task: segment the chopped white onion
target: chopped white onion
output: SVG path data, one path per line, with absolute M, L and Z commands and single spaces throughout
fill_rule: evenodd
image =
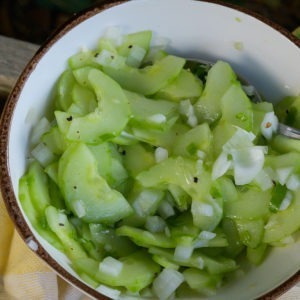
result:
M 223 145 L 223 151 L 229 153 L 234 149 L 239 149 L 248 147 L 253 146 L 253 143 L 252 143 L 256 136 L 251 132 L 249 132 L 239 127 L 236 127 L 237 129 L 233 136 Z
M 157 147 L 155 150 L 155 154 L 154 152 L 155 157 L 155 161 L 158 163 L 168 158 L 168 150 L 164 148 L 160 147 Z
M 191 256 L 193 252 L 194 248 L 192 245 L 188 246 L 184 245 L 177 245 L 174 252 L 174 259 L 177 261 L 187 261 Z
M 280 168 L 276 169 L 276 171 L 279 183 L 282 185 L 286 184 L 287 181 L 289 177 L 292 173 L 293 169 L 293 167 L 288 167 L 284 168 Z
M 269 174 L 263 168 L 257 175 L 255 178 L 255 183 L 260 187 L 262 191 L 265 191 L 273 187 L 273 183 L 271 178 Z
M 293 197 L 292 193 L 289 191 L 288 190 L 285 196 L 280 205 L 279 210 L 281 211 L 287 209 L 290 205 L 292 201 Z
M 52 152 L 47 145 L 42 142 L 41 141 L 31 152 L 32 156 L 43 166 L 45 167 L 46 166 L 50 163 L 55 160 L 55 156 Z
M 229 154 L 225 152 L 221 152 L 221 153 L 214 163 L 212 171 L 212 179 L 214 180 L 220 177 L 226 173 L 231 167 L 232 166 L 232 162 L 229 158 L 228 155 Z
M 137 45 L 133 45 L 130 50 L 129 53 L 129 54 L 126 60 L 127 65 L 137 68 L 141 65 L 141 63 L 144 58 L 146 54 L 146 50 L 143 48 Z
M 168 299 L 173 293 L 181 284 L 184 280 L 184 276 L 179 272 L 173 269 L 171 269 L 165 268 L 155 279 L 153 282 L 153 290 L 159 299 Z
M 158 209 L 158 211 L 161 217 L 165 219 L 171 216 L 175 215 L 175 211 L 172 205 L 166 200 L 163 200 Z
M 212 205 L 205 203 L 199 202 L 201 201 L 194 200 L 192 203 L 192 210 L 196 215 L 200 215 L 208 217 L 212 217 L 214 214 L 214 209 Z
M 206 240 L 210 240 L 216 237 L 216 233 L 208 231 L 204 231 L 206 230 L 202 231 L 201 232 L 198 237 L 201 239 Z
M 117 277 L 121 272 L 123 267 L 123 263 L 120 261 L 110 256 L 106 256 L 100 263 L 99 266 L 99 270 L 102 272 L 107 274 L 111 276 Z
M 109 66 L 113 68 L 117 69 L 121 67 L 125 64 L 125 57 L 119 56 L 121 55 L 116 55 L 116 54 L 105 49 L 103 49 L 94 59 L 97 63 L 103 66 Z
M 162 124 L 166 122 L 167 120 L 166 116 L 162 114 L 155 114 L 153 115 L 148 117 L 147 120 L 156 124 Z
M 286 183 L 286 185 L 288 189 L 293 191 L 297 190 L 300 186 L 300 179 L 298 175 L 294 174 L 293 174 L 291 175 L 290 175 Z
M 278 119 L 274 112 L 267 112 L 265 115 L 260 127 L 262 135 L 268 140 L 269 140 L 272 138 L 273 134 L 277 132 L 278 126 Z
M 116 300 L 117 298 L 118 300 L 121 293 L 120 291 L 116 289 L 112 289 L 112 288 L 102 284 L 100 286 L 96 288 L 97 291 L 102 294 L 110 298 Z
M 187 100 L 182 100 L 179 104 L 179 112 L 183 115 L 188 116 L 194 113 L 194 109 L 189 99 L 185 99 Z
M 252 146 L 254 147 L 244 148 L 245 149 L 232 150 L 231 153 L 233 161 L 234 169 L 234 179 L 236 185 L 242 185 L 250 183 L 257 175 L 263 168 L 264 164 L 264 155 L 265 151 L 262 147 L 256 146 Z
M 157 216 L 148 216 L 146 219 L 145 227 L 148 231 L 153 232 L 162 232 L 165 230 L 166 226 L 166 222 L 161 217 Z
M 154 213 L 158 206 L 158 205 L 162 198 L 164 194 L 162 191 L 147 189 L 145 189 L 137 196 L 132 205 L 136 212 L 139 216 L 146 216 L 150 214 Z
M 85 216 L 86 214 L 86 209 L 84 205 L 84 202 L 81 200 L 79 200 L 74 203 L 74 209 L 78 217 L 81 218 Z
M 189 117 L 188 115 L 187 124 L 192 127 L 196 127 L 198 124 L 198 120 L 196 116 L 197 115 L 190 115 Z
M 204 159 L 206 155 L 206 153 L 205 152 L 201 150 L 197 150 L 197 157 L 201 158 L 199 159 Z M 203 161 L 202 162 L 203 164 Z
M 51 125 L 47 118 L 43 116 L 33 128 L 31 134 L 30 141 L 32 145 L 36 145 L 40 140 L 41 136 L 45 133 L 50 130 L 51 126 Z

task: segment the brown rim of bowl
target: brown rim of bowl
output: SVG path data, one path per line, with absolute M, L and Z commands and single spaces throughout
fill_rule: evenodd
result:
M 38 249 L 34 252 L 42 259 L 55 271 L 67 281 L 75 285 L 83 291 L 93 297 L 103 300 L 109 299 L 76 278 L 57 263 L 41 245 L 35 238 L 24 217 L 23 216 L 14 194 L 8 166 L 8 144 L 11 119 L 21 91 L 24 85 L 26 80 L 44 55 L 52 45 L 74 27 L 87 19 L 105 10 L 129 1 L 130 0 L 105 0 L 100 4 L 96 5 L 80 13 L 76 14 L 54 32 L 39 49 L 23 70 L 16 83 L 7 100 L 1 117 L 0 138 L 0 153 L 1 191 L 8 213 L 15 224 L 18 232 L 25 242 L 33 241 L 38 245 Z M 201 1 L 211 3 L 231 8 L 251 16 L 261 21 L 278 31 L 296 45 L 300 48 L 300 39 L 298 39 L 291 33 L 281 26 L 257 13 L 233 4 L 225 3 L 221 1 Z M 300 270 L 287 280 L 262 296 L 257 299 L 265 300 L 274 299 L 281 295 L 297 283 L 300 279 Z

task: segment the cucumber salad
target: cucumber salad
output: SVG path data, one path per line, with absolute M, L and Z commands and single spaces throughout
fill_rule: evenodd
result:
M 84 282 L 113 299 L 128 297 L 162 299 L 212 296 L 240 270 L 240 260 L 247 260 L 250 265 L 260 265 L 273 247 L 282 247 L 293 242 L 300 225 L 300 141 L 290 140 L 277 134 L 278 118 L 286 124 L 300 126 L 300 119 L 297 108 L 300 104 L 300 96 L 287 97 L 274 106 L 269 102 L 253 103 L 251 87 L 242 85 L 228 62 L 219 60 L 209 68 L 200 64 L 191 66 L 185 58 L 169 54 L 164 48 L 152 45 L 153 33 L 148 30 L 121 35 L 116 29 L 111 29 L 99 39 L 96 49 L 83 49 L 68 59 L 68 67 L 56 81 L 52 111 L 39 120 L 32 132 L 29 164 L 26 172 L 19 182 L 19 198 L 24 211 L 35 230 L 45 239 L 68 257 L 71 266 Z

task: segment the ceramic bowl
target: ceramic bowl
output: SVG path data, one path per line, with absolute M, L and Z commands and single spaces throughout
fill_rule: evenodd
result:
M 168 39 L 168 52 L 187 57 L 199 57 L 211 61 L 222 59 L 231 63 L 234 69 L 258 89 L 266 99 L 276 102 L 284 96 L 300 94 L 300 58 L 299 41 L 286 31 L 272 23 L 250 13 L 215 2 L 207 2 L 188 0 L 154 0 L 120 1 L 107 1 L 73 18 L 41 47 L 20 76 L 9 98 L 3 114 L 1 128 L 1 189 L 9 212 L 18 230 L 30 248 L 45 261 L 61 276 L 91 296 L 101 299 L 105 297 L 85 283 L 80 278 L 69 266 L 67 258 L 46 242 L 33 228 L 23 211 L 18 198 L 18 181 L 25 171 L 27 160 L 29 135 L 37 120 L 47 109 L 55 81 L 66 66 L 67 59 L 82 47 L 92 48 L 96 46 L 97 39 L 109 26 L 119 26 L 125 33 L 148 29 L 153 30 L 154 34 Z M 223 287 L 213 299 L 247 300 L 257 298 L 271 299 L 283 293 L 300 279 L 300 240 L 295 244 L 272 251 L 260 266 L 247 270 L 245 275 Z

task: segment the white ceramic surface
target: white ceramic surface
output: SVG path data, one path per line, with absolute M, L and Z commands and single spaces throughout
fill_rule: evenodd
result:
M 110 26 L 120 26 L 125 33 L 148 29 L 153 30 L 156 36 L 167 38 L 169 42 L 168 51 L 172 53 L 188 57 L 198 57 L 210 60 L 222 59 L 230 62 L 236 71 L 246 78 L 270 101 L 277 101 L 285 95 L 293 95 L 300 94 L 300 49 L 293 42 L 276 30 L 257 19 L 244 13 L 218 4 L 188 0 L 134 0 L 110 8 L 84 21 L 70 30 L 53 44 L 40 59 L 35 66 L 34 70 L 30 73 L 21 91 L 11 122 L 10 137 L 8 143 L 9 169 L 16 199 L 18 192 L 18 180 L 25 171 L 28 146 L 28 138 L 35 122 L 45 112 L 53 86 L 60 73 L 65 69 L 67 58 L 76 52 L 83 46 L 92 48 L 96 45 L 98 37 Z M 249 271 L 239 279 L 225 287 L 214 299 L 222 299 L 243 300 L 256 298 L 269 291 L 286 280 L 300 269 L 300 240 L 297 244 L 273 251 L 262 265 Z M 64 268 L 75 276 L 77 275 L 67 266 L 67 260 L 37 235 L 37 238 L 53 258 L 59 261 Z M 31 227 L 32 232 L 36 231 Z

